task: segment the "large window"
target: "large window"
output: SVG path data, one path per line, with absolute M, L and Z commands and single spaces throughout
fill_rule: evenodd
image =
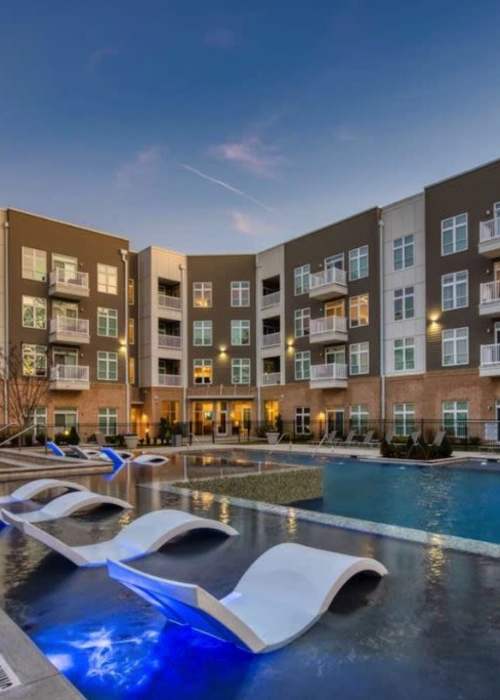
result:
M 129 384 L 135 384 L 136 382 L 136 372 L 135 357 L 131 356 L 128 359 L 128 380 Z
M 46 329 L 47 321 L 47 304 L 46 299 L 23 295 L 22 302 L 22 325 L 27 328 Z
M 133 318 L 129 318 L 128 321 L 128 341 L 129 345 L 134 345 L 135 343 L 135 319 Z
M 300 351 L 295 353 L 295 360 L 294 364 L 295 368 L 295 380 L 310 380 L 310 363 L 311 355 L 310 351 Z
M 98 413 L 98 418 L 99 432 L 106 436 L 108 435 L 113 436 L 117 434 L 117 408 L 99 408 Z
M 394 320 L 397 321 L 414 318 L 415 312 L 415 299 L 414 286 L 409 287 L 394 289 Z
M 295 430 L 296 434 L 301 435 L 310 434 L 310 422 L 311 424 L 310 407 L 297 407 L 295 411 Z
M 40 281 L 46 281 L 47 275 L 47 255 L 46 251 L 26 247 L 22 247 L 22 276 L 24 279 L 28 279 Z
M 350 371 L 350 375 L 361 375 L 369 373 L 369 342 L 363 342 L 361 343 L 351 344 L 349 347 Z
M 213 299 L 212 282 L 193 282 L 193 307 L 198 308 L 207 308 L 212 307 Z
M 231 307 L 250 307 L 250 281 L 231 281 Z
M 116 337 L 118 336 L 118 311 L 115 309 L 98 307 L 97 312 L 97 336 Z
M 351 328 L 365 326 L 367 326 L 369 322 L 369 294 L 362 294 L 356 296 L 350 297 L 349 304 L 349 319 Z
M 310 281 L 310 264 L 305 264 L 294 269 L 294 291 L 295 295 L 303 294 L 309 291 Z
M 197 358 L 193 360 L 193 384 L 212 384 L 213 378 L 213 364 L 211 359 Z
M 394 405 L 394 431 L 397 436 L 406 436 L 415 431 L 415 404 L 411 403 L 398 403 Z
M 135 281 L 133 278 L 129 278 L 128 283 L 127 294 L 128 304 L 130 305 L 134 305 L 135 303 Z
M 349 280 L 358 280 L 367 277 L 369 273 L 369 269 L 368 246 L 366 245 L 349 251 Z
M 441 251 L 443 256 L 467 250 L 468 246 L 468 216 L 466 212 L 461 214 L 441 221 Z
M 455 309 L 464 308 L 468 306 L 468 270 L 446 274 L 442 276 L 442 307 L 443 311 Z
M 47 424 L 47 408 L 43 406 L 39 406 L 34 408 L 30 415 L 31 422 L 35 428 L 35 434 L 37 434 L 41 431 L 45 431 Z
M 296 338 L 304 337 L 309 335 L 310 325 L 310 308 L 304 308 L 302 309 L 296 309 L 294 313 L 294 334 Z
M 405 338 L 395 339 L 393 348 L 394 350 L 394 369 L 396 372 L 403 371 L 410 371 L 415 369 L 415 343 L 413 337 L 407 337 Z
M 411 234 L 406 236 L 398 238 L 393 241 L 393 262 L 394 270 L 397 271 L 403 270 L 413 266 L 415 261 L 415 244 L 414 235 Z
M 45 377 L 47 374 L 47 346 L 34 344 L 22 344 L 23 368 L 23 375 L 28 376 Z
M 351 429 L 356 431 L 358 434 L 366 432 L 368 425 L 369 415 L 368 406 L 364 404 L 357 404 L 351 406 L 350 412 L 351 422 Z
M 442 366 L 468 365 L 469 360 L 469 330 L 467 326 L 462 328 L 442 330 Z
M 250 320 L 231 320 L 231 345 L 236 346 L 250 345 Z
M 233 358 L 231 362 L 231 384 L 242 384 L 246 385 L 250 384 L 251 378 L 251 362 L 249 358 Z
M 118 356 L 116 352 L 98 351 L 97 356 L 97 379 L 100 381 L 117 381 L 118 377 Z
M 213 341 L 212 340 L 212 320 L 204 320 L 200 321 L 193 321 L 193 346 L 211 346 Z
M 97 266 L 97 288 L 98 292 L 113 294 L 118 294 L 118 271 L 116 266 L 114 266 L 98 263 Z
M 468 400 L 449 400 L 442 402 L 442 414 L 443 426 L 449 435 L 461 438 L 467 437 L 468 407 Z
M 73 426 L 77 427 L 78 421 L 78 412 L 76 408 L 63 408 L 54 410 L 54 422 L 56 435 L 59 432 L 66 432 Z

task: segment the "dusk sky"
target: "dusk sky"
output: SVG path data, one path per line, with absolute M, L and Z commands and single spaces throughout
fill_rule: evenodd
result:
M 84 2 L 23 0 L 3 4 L 0 49 L 0 206 L 10 206 L 128 236 L 136 250 L 152 243 L 186 252 L 254 252 L 377 204 L 384 205 L 422 189 L 425 185 L 500 156 L 500 3 L 496 2 L 425 1 L 421 2 L 294 2 L 146 1 L 113 0 Z

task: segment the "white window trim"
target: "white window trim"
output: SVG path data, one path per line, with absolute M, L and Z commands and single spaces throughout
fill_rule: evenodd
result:
M 21 263 L 21 274 L 23 279 L 28 279 L 34 281 L 45 282 L 47 279 L 47 252 L 44 250 L 34 248 L 27 246 L 22 246 Z M 39 278 L 35 276 L 36 262 L 37 257 L 41 259 L 43 258 L 44 264 L 44 271 Z M 30 259 L 31 267 L 31 274 L 28 275 L 24 273 L 30 266 L 25 264 L 28 257 Z
M 230 334 L 231 340 L 231 346 L 236 347 L 247 347 L 251 345 L 251 325 L 250 320 L 246 319 L 232 319 L 231 322 Z M 248 329 L 248 342 L 233 342 L 233 330 L 238 332 L 240 336 L 240 341 L 242 341 L 243 333 Z M 245 323 L 245 326 L 241 325 Z
M 213 385 L 213 360 L 210 358 L 193 358 L 193 385 Z M 200 369 L 210 368 L 210 381 L 196 381 L 195 374 L 195 368 L 202 368 Z
M 213 285 L 211 281 L 198 281 L 192 283 L 192 302 L 193 308 L 201 309 L 208 308 L 212 308 L 213 304 Z M 195 303 L 197 296 L 202 299 L 209 299 L 209 303 L 205 304 L 198 305 Z
M 393 370 L 395 374 L 402 374 L 415 373 L 416 369 L 416 348 L 414 336 L 410 336 L 406 337 L 393 339 Z M 406 349 L 413 349 L 413 367 L 406 367 Z M 404 366 L 401 370 L 396 367 L 396 355 L 397 351 L 402 351 L 404 362 Z M 402 347 L 398 348 L 396 346 L 397 343 L 402 343 Z
M 369 341 L 364 341 L 364 342 L 349 344 L 349 374 L 353 376 L 359 376 L 368 375 L 370 372 L 370 350 Z M 352 360 L 353 355 L 359 355 L 367 353 L 368 359 L 366 371 L 357 372 L 353 372 L 352 369 L 353 365 Z M 355 349 L 359 348 L 364 345 L 368 346 L 362 351 L 356 352 Z
M 450 311 L 467 308 L 469 307 L 470 300 L 469 277 L 469 269 L 465 270 L 460 270 L 455 272 L 445 273 L 441 276 L 441 309 L 443 312 Z M 467 295 L 467 303 L 459 306 L 455 305 L 448 309 L 444 307 L 444 281 L 445 277 L 452 276 L 454 280 L 453 284 L 454 290 L 454 301 L 456 302 L 457 295 L 456 294 L 456 285 L 457 287 L 456 275 L 466 273 Z M 445 286 L 451 286 L 450 284 Z
M 393 254 L 392 258 L 393 268 L 393 272 L 401 272 L 413 268 L 415 265 L 415 254 L 416 250 L 415 243 L 415 234 L 406 234 L 397 238 L 393 240 Z M 405 250 L 411 244 L 406 244 L 406 239 L 411 237 L 412 241 L 411 246 L 413 249 L 413 260 L 412 264 L 408 265 L 406 263 Z M 402 265 L 400 268 L 396 267 L 395 260 L 395 252 L 401 247 L 402 255 Z M 401 245 L 395 245 L 401 240 Z
M 352 296 L 349 299 L 349 328 L 361 328 L 369 326 L 370 312 L 370 305 L 369 292 L 364 293 Z M 362 305 L 359 301 L 362 297 L 366 297 L 367 315 L 367 323 L 353 323 L 353 316 L 351 313 L 351 303 L 353 306 L 357 311 L 357 318 L 360 319 L 360 310 Z
M 442 367 L 447 367 L 464 366 L 469 364 L 470 351 L 469 336 L 469 327 L 460 327 L 462 328 L 443 329 L 441 333 L 441 359 Z M 467 344 L 467 354 L 465 362 L 458 362 L 457 346 L 459 340 L 466 340 Z M 445 363 L 445 354 L 444 350 L 445 346 L 445 342 L 453 342 L 453 355 L 454 361 L 450 363 Z M 457 338 L 457 333 L 461 331 L 466 331 L 465 338 Z M 445 340 L 445 334 L 453 332 L 453 336 L 451 339 Z
M 105 307 L 98 307 L 97 312 L 97 335 L 100 337 L 105 337 L 118 338 L 118 310 L 116 309 Z M 100 317 L 105 319 L 106 333 L 99 333 L 100 321 Z M 110 322 L 113 318 L 116 322 L 116 334 L 109 333 Z M 113 313 L 115 314 L 113 317 Z
M 96 366 L 97 381 L 117 382 L 119 379 L 119 366 L 118 353 L 110 351 L 98 351 L 97 354 L 97 368 Z M 99 368 L 99 361 L 105 361 L 106 365 L 106 376 L 104 377 L 100 375 Z M 116 369 L 116 376 L 111 378 L 110 373 L 110 367 L 115 365 Z
M 349 281 L 354 281 L 367 278 L 369 277 L 369 248 L 368 244 L 365 244 L 356 248 L 349 250 L 348 258 L 349 264 Z M 361 255 L 361 251 L 365 249 L 366 249 L 367 267 L 366 274 L 361 275 L 361 260 L 364 255 Z M 352 273 L 354 265 L 351 263 L 356 262 L 356 267 L 359 271 L 359 275 L 354 278 Z
M 230 288 L 230 303 L 232 308 L 247 308 L 251 306 L 251 286 L 250 281 L 246 280 L 240 281 L 231 281 Z M 239 303 L 234 303 L 233 294 L 234 292 L 238 298 Z M 244 298 L 247 293 L 248 295 L 248 303 L 242 303 Z
M 468 212 L 461 212 L 461 213 L 451 216 L 441 220 L 441 256 L 445 257 L 459 253 L 467 252 L 469 248 L 469 225 Z M 466 216 L 465 223 L 467 235 L 466 240 L 466 247 L 460 250 L 456 250 L 456 219 L 460 216 Z M 451 219 L 453 220 L 453 247 L 454 249 L 450 252 L 444 252 L 444 222 Z
M 299 338 L 308 337 L 310 333 L 310 322 L 311 316 L 310 307 L 302 307 L 304 308 L 294 309 L 294 337 Z M 297 321 L 301 320 L 301 326 L 302 330 L 301 334 L 297 334 Z M 306 329 L 306 321 L 310 321 Z
M 310 381 L 311 352 L 307 350 L 308 351 L 296 351 L 294 359 L 294 377 L 295 381 Z M 297 370 L 300 366 L 302 376 L 298 376 Z M 307 371 L 304 371 L 304 367 L 308 367 Z
M 294 296 L 299 296 L 308 293 L 310 286 L 310 282 L 305 283 L 304 279 L 311 275 L 310 268 L 310 264 L 304 264 L 294 268 Z M 297 291 L 296 281 L 299 276 L 297 273 L 300 269 L 300 278 L 302 282 L 301 291 Z
M 30 295 L 22 295 L 21 314 L 21 324 L 23 328 L 27 328 L 35 330 L 47 330 L 47 299 Z M 35 300 L 43 303 L 39 307 L 44 309 L 44 326 L 37 326 L 34 322 L 34 325 L 24 325 L 24 315 L 25 299 L 32 299 L 34 302 Z M 33 320 L 35 321 L 36 314 L 35 313 L 35 307 L 33 303 Z
M 97 263 L 97 292 L 103 294 L 107 294 L 118 295 L 118 267 L 104 263 Z M 105 283 L 100 286 L 99 277 L 104 275 L 105 279 Z M 117 287 L 114 290 L 109 288 L 114 286 Z M 109 284 L 114 280 L 115 281 L 114 285 Z
M 213 344 L 213 324 L 211 320 L 198 320 L 193 321 L 193 347 L 211 347 Z M 196 337 L 196 326 L 199 323 L 202 330 L 201 334 L 203 342 L 196 342 L 197 338 Z M 209 338 L 210 342 L 205 342 L 206 335 L 209 330 Z
M 231 384 L 236 385 L 243 385 L 247 386 L 251 384 L 251 358 L 232 358 L 231 363 Z M 248 381 L 242 381 L 244 368 L 246 372 L 248 369 Z M 239 377 L 235 376 L 239 374 Z M 239 378 L 239 381 L 236 380 Z
M 415 286 L 413 285 L 403 287 L 399 287 L 393 290 L 393 319 L 394 323 L 400 323 L 404 321 L 415 319 L 416 310 L 415 307 L 416 296 L 415 291 Z M 405 304 L 407 298 L 413 298 L 413 316 L 406 316 L 406 302 Z M 403 314 L 401 319 L 396 319 L 396 302 L 401 299 L 402 305 L 402 314 Z M 406 294 L 406 289 L 411 289 L 413 290 L 411 294 Z M 397 298 L 396 293 L 401 291 L 403 292 L 401 296 Z

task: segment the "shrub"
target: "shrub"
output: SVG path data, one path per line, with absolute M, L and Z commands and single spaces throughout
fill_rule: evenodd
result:
M 277 417 L 276 420 L 276 431 L 281 435 L 283 432 L 283 420 L 280 413 Z
M 394 458 L 396 450 L 394 444 L 387 442 L 385 435 L 381 443 L 380 450 L 381 456 L 385 458 Z
M 80 441 L 79 435 L 77 431 L 75 426 L 71 426 L 69 433 L 67 437 L 67 443 L 71 445 L 78 445 Z
M 158 436 L 160 440 L 162 445 L 170 441 L 172 432 L 171 427 L 169 422 L 166 417 L 161 417 L 159 424 Z
M 443 458 L 447 458 L 451 457 L 453 450 L 450 442 L 447 435 L 445 435 L 441 444 L 438 449 L 439 457 Z

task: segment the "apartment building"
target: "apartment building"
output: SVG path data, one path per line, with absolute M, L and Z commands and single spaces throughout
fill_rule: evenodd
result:
M 186 255 L 156 246 L 132 253 L 127 239 L 8 209 L 1 212 L 0 263 L 0 335 L 3 347 L 21 346 L 28 371 L 49 372 L 50 390 L 47 405 L 39 408 L 39 419 L 65 426 L 76 420 L 112 428 L 115 422 L 145 433 L 163 417 L 173 421 L 189 421 L 194 434 L 230 435 L 241 427 L 274 422 L 279 414 L 299 433 L 307 433 L 313 423 L 341 431 L 381 419 L 393 421 L 396 431 L 405 435 L 420 417 L 438 422 L 459 434 L 466 420 L 482 420 L 482 430 L 493 438 L 500 412 L 500 160 L 429 186 L 415 195 L 382 207 L 375 207 L 253 255 Z

